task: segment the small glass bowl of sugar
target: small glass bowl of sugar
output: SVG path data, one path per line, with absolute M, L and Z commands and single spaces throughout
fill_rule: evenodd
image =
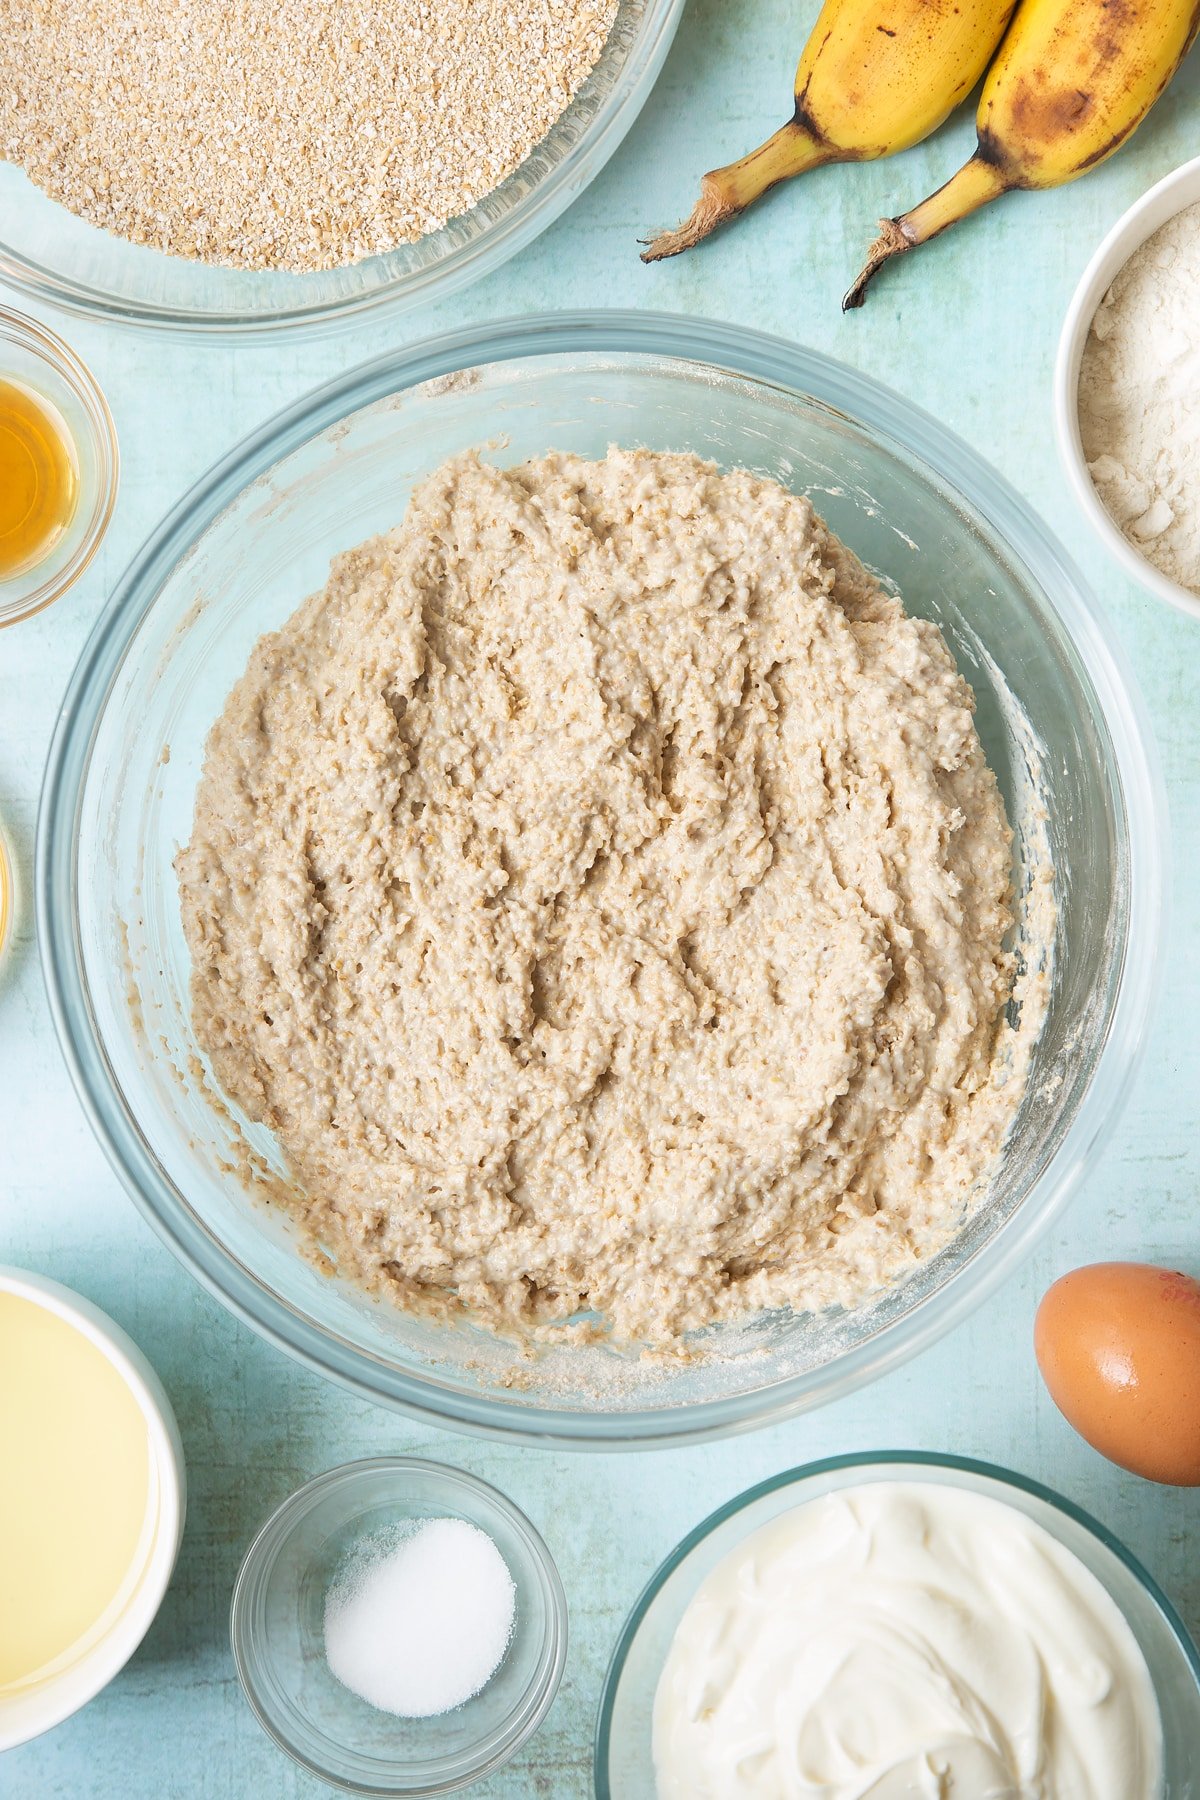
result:
M 567 1612 L 561 1581 L 543 1540 L 520 1511 L 490 1485 L 462 1471 L 412 1457 L 359 1461 L 324 1473 L 294 1493 L 259 1530 L 244 1559 L 231 1602 L 231 1642 L 242 1688 L 261 1725 L 283 1750 L 318 1777 L 355 1793 L 430 1796 L 465 1786 L 505 1764 L 541 1724 L 557 1691 L 566 1656 Z

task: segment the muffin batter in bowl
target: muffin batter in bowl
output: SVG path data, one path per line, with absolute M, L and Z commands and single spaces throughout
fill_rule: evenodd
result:
M 973 724 L 973 699 L 935 625 L 908 616 L 796 495 L 744 470 L 723 475 L 691 456 L 614 451 L 601 463 L 558 454 L 510 471 L 455 458 L 417 490 L 402 526 L 336 559 L 327 587 L 257 647 L 210 738 L 190 845 L 177 858 L 198 1038 L 227 1094 L 276 1133 L 294 1178 L 288 1202 L 327 1256 L 405 1305 L 448 1306 L 498 1330 L 596 1332 L 664 1348 L 698 1327 L 771 1309 L 852 1304 L 946 1242 L 985 1183 L 1019 1099 L 1044 1000 L 1036 979 L 1020 986 L 1010 951 L 1011 832 Z

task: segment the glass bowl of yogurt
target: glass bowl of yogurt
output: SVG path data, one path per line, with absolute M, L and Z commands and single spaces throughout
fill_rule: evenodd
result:
M 1115 632 L 1052 537 L 1025 503 L 963 443 L 876 382 L 786 342 L 725 325 L 640 312 L 549 315 L 461 329 L 383 356 L 306 397 L 230 453 L 163 522 L 113 593 L 72 678 L 48 763 L 37 856 L 38 933 L 55 1020 L 82 1100 L 121 1179 L 176 1254 L 225 1304 L 271 1340 L 355 1391 L 438 1424 L 584 1449 L 695 1440 L 769 1421 L 849 1392 L 972 1312 L 1087 1177 L 1130 1087 L 1155 989 L 1166 829 L 1151 736 Z M 603 459 L 610 445 L 695 454 L 729 471 L 742 467 L 812 499 L 832 531 L 940 629 L 976 699 L 975 725 L 1012 825 L 1017 942 L 1050 957 L 1048 1005 L 1023 1094 L 987 1187 L 948 1243 L 860 1303 L 798 1314 L 781 1308 L 715 1327 L 683 1355 L 651 1357 L 601 1341 L 532 1344 L 377 1298 L 304 1240 L 291 1207 L 264 1203 L 287 1170 L 274 1134 L 220 1099 L 196 1031 L 175 856 L 190 835 L 206 739 L 255 644 L 327 580 L 331 557 L 398 523 L 415 485 L 447 459 L 473 449 L 508 465 L 558 452 Z M 1035 941 L 1030 872 L 1044 852 L 1055 871 L 1053 945 Z
M 986 1463 L 913 1451 L 838 1457 L 782 1473 L 730 1501 L 689 1534 L 656 1572 L 626 1622 L 608 1670 L 595 1738 L 597 1800 L 671 1800 L 790 1791 L 787 1775 L 831 1800 L 895 1800 L 917 1794 L 1087 1793 L 1090 1800 L 1191 1800 L 1200 1724 L 1200 1655 L 1171 1604 L 1123 1545 L 1086 1514 L 1039 1484 Z

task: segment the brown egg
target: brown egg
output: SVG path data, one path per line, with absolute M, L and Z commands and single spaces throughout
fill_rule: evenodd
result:
M 1113 1462 L 1152 1481 L 1200 1487 L 1200 1282 L 1182 1273 L 1145 1264 L 1112 1262 L 1086 1266 L 1061 1277 L 1044 1295 L 1035 1320 L 1035 1353 L 1049 1393 L 1070 1424 L 1096 1449 Z

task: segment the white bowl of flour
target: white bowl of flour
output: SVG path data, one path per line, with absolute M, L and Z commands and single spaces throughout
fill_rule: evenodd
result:
M 1148 591 L 1200 620 L 1200 303 L 1200 160 L 1198 156 L 1159 182 L 1122 216 L 1094 253 L 1073 296 L 1062 331 L 1054 378 L 1055 424 L 1063 466 L 1092 527 L 1118 562 Z

